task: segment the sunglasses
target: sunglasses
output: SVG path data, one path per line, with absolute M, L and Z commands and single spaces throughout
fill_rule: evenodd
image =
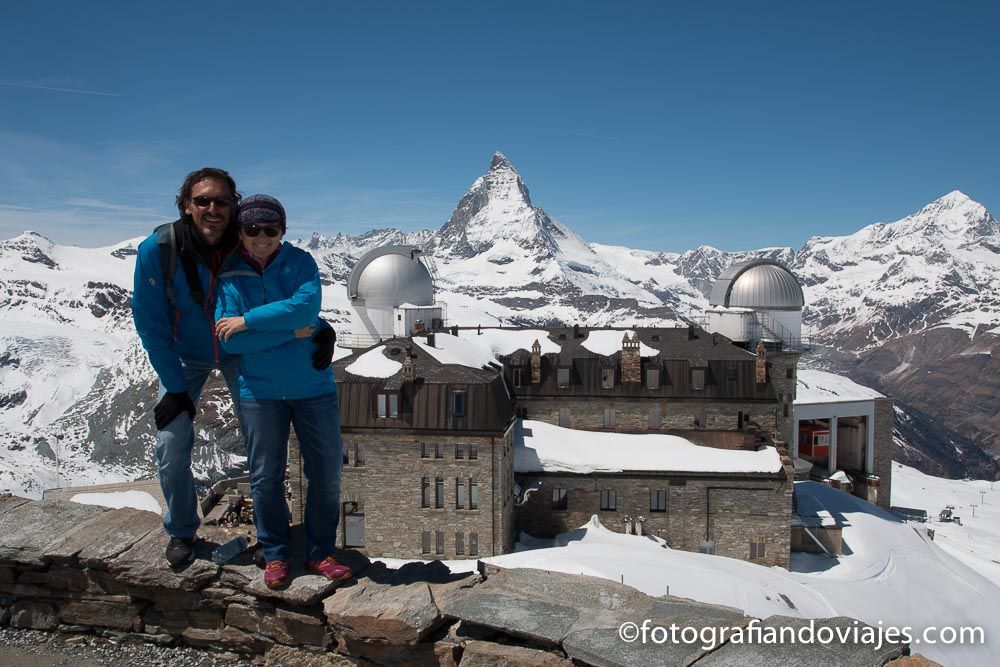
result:
M 277 238 L 282 232 L 280 226 L 272 225 L 260 225 L 253 223 L 254 224 L 243 225 L 242 230 L 247 237 L 257 237 L 262 232 L 267 236 L 271 238 Z
M 217 207 L 222 208 L 230 207 L 234 201 L 229 197 L 219 197 L 197 196 L 192 198 L 193 203 L 200 208 L 207 208 L 214 203 Z

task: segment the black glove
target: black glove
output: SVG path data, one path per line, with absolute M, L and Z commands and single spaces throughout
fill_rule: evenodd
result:
M 332 327 L 325 327 L 314 333 L 313 342 L 317 345 L 312 355 L 312 364 L 315 369 L 321 371 L 330 366 L 333 358 L 336 339 L 336 335 Z
M 171 392 L 164 395 L 154 408 L 154 419 L 157 430 L 163 430 L 168 425 L 178 416 L 185 411 L 189 413 L 191 418 L 194 419 L 196 412 L 195 408 L 187 392 Z

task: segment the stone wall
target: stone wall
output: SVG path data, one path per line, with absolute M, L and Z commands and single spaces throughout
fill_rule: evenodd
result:
M 697 664 L 704 658 L 729 664 L 760 664 L 763 654 L 787 667 L 828 662 L 849 665 L 883 664 L 909 651 L 906 646 L 885 646 L 874 652 L 870 646 L 846 644 L 822 646 L 822 656 L 799 645 L 757 646 L 745 643 L 726 643 L 710 652 L 693 645 L 622 642 L 617 632 L 621 624 L 649 618 L 657 626 L 679 625 L 696 629 L 724 626 L 744 627 L 751 619 L 738 610 L 667 596 L 651 597 L 618 582 L 540 570 L 498 569 L 479 563 L 478 573 L 453 574 L 441 563 L 411 563 L 395 571 L 350 551 L 337 553 L 356 575 L 342 586 L 294 568 L 292 585 L 277 592 L 263 586 L 262 573 L 245 553 L 237 562 L 220 566 L 207 558 L 213 547 L 228 537 L 222 529 L 203 525 L 196 561 L 178 571 L 167 567 L 162 555 L 166 542 L 158 515 L 131 509 L 112 510 L 62 501 L 33 501 L 0 495 L 0 625 L 72 633 L 91 633 L 114 639 L 186 645 L 256 657 L 267 665 L 293 667 L 347 665 L 528 665 L 542 666 L 657 664 Z M 857 626 L 851 618 L 823 619 L 820 624 L 846 628 Z M 772 616 L 763 626 L 794 623 L 798 620 Z M 295 550 L 292 563 L 301 563 L 301 551 Z
M 517 474 L 518 481 L 524 486 L 540 482 L 540 487 L 517 512 L 517 528 L 537 537 L 549 537 L 578 528 L 595 515 L 611 530 L 625 533 L 627 516 L 634 526 L 640 516 L 645 519 L 642 525 L 643 533 L 663 538 L 670 548 L 698 552 L 703 540 L 710 540 L 715 544 L 715 554 L 763 564 L 788 567 L 790 551 L 790 524 L 793 488 L 791 475 L 785 476 L 700 477 L 695 475 L 626 473 L 614 474 L 593 473 L 588 475 L 556 474 Z M 615 510 L 601 510 L 602 490 L 615 492 Z M 554 509 L 553 494 L 555 490 L 566 491 L 566 510 Z M 665 510 L 659 512 L 651 495 L 657 491 L 665 494 Z M 763 557 L 752 555 L 750 543 L 765 544 Z
M 893 428 L 893 422 L 895 414 L 892 399 L 888 398 L 875 399 L 873 458 L 873 472 L 880 478 L 878 491 L 877 504 L 887 510 L 890 508 L 891 492 Z
M 717 430 L 739 430 L 739 415 L 742 411 L 745 420 L 754 420 L 764 431 L 775 432 L 776 428 L 775 406 L 773 402 L 724 402 L 713 400 L 701 400 L 669 401 L 646 398 L 628 399 L 624 398 L 587 400 L 583 399 L 562 398 L 536 399 L 522 396 L 519 401 L 526 412 L 527 418 L 560 425 L 560 409 L 568 409 L 570 422 L 563 426 L 583 430 L 603 430 L 619 432 L 659 432 L 699 428 Z M 615 426 L 605 427 L 605 408 L 615 408 Z M 660 428 L 650 428 L 650 414 L 655 408 L 659 408 Z

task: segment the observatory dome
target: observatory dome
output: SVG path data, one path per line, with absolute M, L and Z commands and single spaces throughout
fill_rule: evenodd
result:
M 418 258 L 419 250 L 411 246 L 385 246 L 365 254 L 351 272 L 348 282 L 348 296 L 352 302 L 378 308 L 394 308 L 406 304 L 421 306 L 434 304 L 433 280 L 428 270 Z
M 731 266 L 724 271 L 715 282 L 710 297 L 710 305 L 731 308 L 746 308 L 768 310 L 801 310 L 804 306 L 804 297 L 800 284 L 788 268 L 773 260 L 755 260 Z

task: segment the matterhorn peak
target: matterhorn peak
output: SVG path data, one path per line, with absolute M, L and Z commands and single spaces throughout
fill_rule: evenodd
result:
M 490 165 L 490 171 L 494 171 L 503 169 L 512 171 L 516 173 L 516 171 L 507 158 L 501 151 L 497 150 L 492 157 Z

